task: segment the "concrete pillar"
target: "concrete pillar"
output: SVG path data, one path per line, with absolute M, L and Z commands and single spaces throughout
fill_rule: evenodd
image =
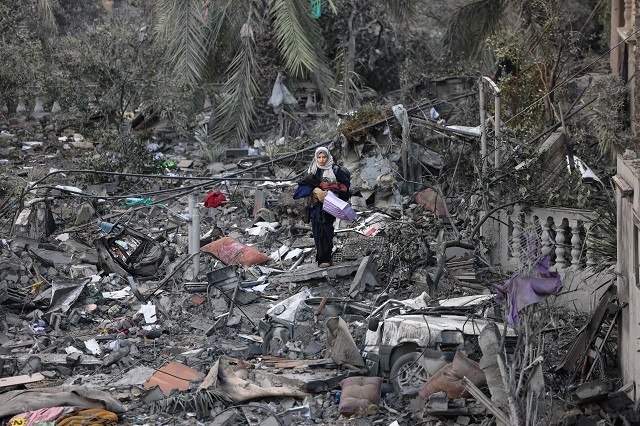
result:
M 36 97 L 35 101 L 35 105 L 32 114 L 32 116 L 37 118 L 40 117 L 44 116 L 45 114 L 43 103 L 41 99 Z
M 611 18 L 610 41 L 611 48 L 619 43 L 621 39 L 618 32 L 618 28 L 624 26 L 624 0 L 611 0 Z M 617 73 L 619 70 L 623 46 L 619 46 L 616 48 L 611 50 L 610 55 L 610 65 L 612 73 Z
M 564 220 L 561 218 L 554 218 L 554 222 L 556 223 L 556 236 L 555 241 L 556 245 L 555 249 L 556 257 L 556 266 L 557 270 L 565 268 L 566 264 L 566 260 L 565 255 L 566 251 L 565 244 L 566 238 L 565 233 Z
M 18 115 L 22 115 L 26 114 L 26 107 L 24 101 L 21 99 L 18 104 L 16 108 L 16 112 Z

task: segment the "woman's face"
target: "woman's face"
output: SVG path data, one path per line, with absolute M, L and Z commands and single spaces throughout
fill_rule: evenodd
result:
M 319 152 L 317 156 L 317 164 L 322 167 L 325 166 L 328 160 L 328 156 L 323 152 Z

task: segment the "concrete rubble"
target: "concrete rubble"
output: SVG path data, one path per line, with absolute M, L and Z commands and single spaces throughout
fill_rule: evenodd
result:
M 313 261 L 314 246 L 310 227 L 302 221 L 304 205 L 291 199 L 296 180 L 292 177 L 306 166 L 233 151 L 224 163 L 207 164 L 200 158 L 189 158 L 190 146 L 165 147 L 164 157 L 177 165 L 164 180 L 124 175 L 108 176 L 100 183 L 73 180 L 70 171 L 28 179 L 38 188 L 5 212 L 0 257 L 0 415 L 6 420 L 25 411 L 47 408 L 46 403 L 20 405 L 26 393 L 59 388 L 73 396 L 52 401 L 61 406 L 73 401 L 86 409 L 99 408 L 115 412 L 122 424 L 231 424 L 486 425 L 501 421 L 510 408 L 499 363 L 509 362 L 522 344 L 517 328 L 503 324 L 505 308 L 490 293 L 492 281 L 483 276 L 472 252 L 458 252 L 447 259 L 448 272 L 435 294 L 430 284 L 435 273 L 436 236 L 430 229 L 453 209 L 465 215 L 461 199 L 443 199 L 429 186 L 409 195 L 396 178 L 400 157 L 384 125 L 369 136 L 376 146 L 339 137 L 330 142 L 353 175 L 351 203 L 359 214 L 355 222 L 337 221 L 333 267 L 318 269 Z M 563 396 L 547 407 L 554 424 L 612 424 L 619 417 L 629 424 L 639 424 L 637 408 L 615 380 L 588 380 L 583 371 L 558 368 L 558 378 L 542 377 L 542 385 Z M 0 151 L 23 176 L 32 164 L 54 165 L 51 155 L 63 149 L 79 156 L 95 146 L 83 137 L 68 145 L 54 134 L 43 144 L 21 142 L 28 134 L 13 137 Z M 568 312 L 549 334 L 549 360 L 559 359 L 579 333 Z M 608 339 L 597 332 L 608 325 L 603 307 L 573 361 L 596 346 L 603 347 Z M 424 148 L 419 152 L 424 168 L 441 169 L 445 160 L 440 153 Z M 204 197 L 212 190 L 221 191 L 227 201 L 216 207 L 204 207 Z M 211 178 L 199 186 L 180 178 Z M 312 147 L 299 148 L 303 158 L 309 158 Z M 59 137 L 77 132 L 67 128 Z

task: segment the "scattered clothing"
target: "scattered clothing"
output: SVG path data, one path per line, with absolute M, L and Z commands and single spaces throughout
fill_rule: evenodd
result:
M 339 183 L 338 182 L 332 183 L 326 182 L 324 181 L 320 183 L 320 188 L 324 191 L 331 191 L 335 193 L 338 192 L 346 192 L 348 188 L 345 184 Z
M 504 286 L 494 285 L 497 300 L 501 301 L 507 298 L 510 306 L 510 310 L 507 323 L 514 324 L 519 321 L 518 312 L 528 306 L 539 302 L 551 295 L 557 295 L 562 291 L 563 285 L 562 280 L 558 273 L 549 271 L 549 256 L 547 255 L 537 263 L 537 271 L 541 277 L 526 277 L 519 274 L 515 274 L 506 282 Z
M 121 413 L 127 410 L 121 403 L 106 392 L 86 387 L 74 386 L 57 386 L 46 388 L 37 388 L 25 390 L 20 390 L 10 391 L 0 394 L 0 418 L 11 416 L 27 411 L 33 411 L 45 408 L 64 406 L 70 406 L 84 408 L 101 408 L 117 413 Z
M 11 426 L 34 426 L 37 424 L 54 421 L 63 415 L 75 411 L 74 407 L 64 406 L 60 406 L 58 407 L 44 408 L 15 415 L 8 423 Z
M 245 266 L 251 266 L 266 263 L 269 259 L 269 257 L 255 249 L 239 242 L 229 237 L 223 237 L 202 247 L 201 250 L 212 254 L 215 256 L 227 265 L 232 265 L 241 264 Z
M 93 426 L 116 426 L 118 423 L 118 417 L 115 413 L 102 409 L 86 409 L 64 418 L 57 422 L 57 426 L 84 426 L 88 425 Z
M 216 208 L 227 202 L 227 199 L 225 195 L 219 191 L 212 191 L 205 196 L 204 202 L 204 206 L 208 208 Z

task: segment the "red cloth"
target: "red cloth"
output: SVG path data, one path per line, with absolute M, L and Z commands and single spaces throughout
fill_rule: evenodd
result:
M 229 237 L 224 237 L 204 246 L 200 249 L 214 255 L 227 265 L 237 264 L 239 263 L 246 266 L 256 265 L 266 263 L 270 258 L 253 248 L 240 243 Z
M 346 185 L 337 182 L 331 183 L 324 181 L 320 183 L 320 188 L 325 191 L 329 191 L 329 190 L 335 193 L 338 192 L 343 192 L 347 191 L 347 189 Z
M 204 206 L 208 208 L 214 208 L 218 207 L 227 201 L 226 196 L 219 191 L 213 191 L 206 195 L 204 202 Z

